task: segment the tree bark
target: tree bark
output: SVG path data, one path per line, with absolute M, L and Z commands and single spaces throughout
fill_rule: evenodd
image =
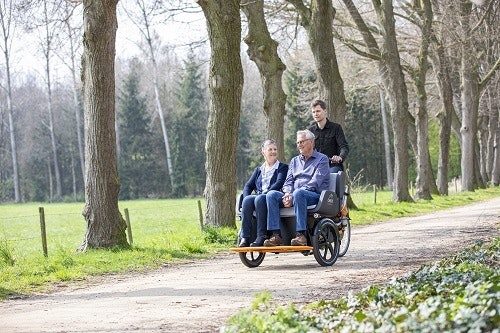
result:
M 387 119 L 387 114 L 385 108 L 385 100 L 384 93 L 382 89 L 379 90 L 380 100 L 380 104 L 382 120 L 382 124 L 384 137 L 384 146 L 385 156 L 386 168 L 388 188 L 389 190 L 393 190 L 393 174 L 390 144 L 389 127 Z
M 295 6 L 301 17 L 301 24 L 306 30 L 308 37 L 308 41 L 314 57 L 316 69 L 318 75 L 320 96 L 328 104 L 328 117 L 335 122 L 344 125 L 346 112 L 346 103 L 344 91 L 344 84 L 339 71 L 334 43 L 333 42 L 333 33 L 332 28 L 335 11 L 331 0 L 312 0 L 308 9 L 301 0 L 287 0 Z
M 499 85 L 498 83 L 489 88 L 490 111 L 489 124 L 488 151 L 487 155 L 488 171 L 490 178 L 490 183 L 497 187 L 500 183 L 500 165 L 499 153 L 500 145 L 499 147 L 500 139 L 500 101 L 497 99 L 500 98 L 499 90 Z
M 80 166 L 84 183 L 85 183 L 85 165 L 84 148 L 83 137 L 81 128 L 82 124 L 81 117 L 81 106 L 79 98 L 79 83 L 77 79 L 77 69 L 75 62 L 76 56 L 76 52 L 74 44 L 75 38 L 72 28 L 70 24 L 69 19 L 64 21 L 66 26 L 68 35 L 68 39 L 70 43 L 70 62 L 68 66 L 70 70 L 72 79 L 73 105 L 74 103 L 75 113 L 77 141 L 78 150 L 80 161 Z
M 394 136 L 394 181 L 392 185 L 393 195 L 393 201 L 397 202 L 404 201 L 412 201 L 408 188 L 408 140 L 407 135 L 408 129 L 407 125 L 408 113 L 408 100 L 407 91 L 400 62 L 399 52 L 397 48 L 392 2 L 385 0 L 383 4 L 379 1 L 373 0 L 373 4 L 376 10 L 380 24 L 383 36 L 382 47 L 380 48 L 368 27 L 354 4 L 352 0 L 343 0 L 351 16 L 362 36 L 371 57 L 378 59 L 378 71 L 390 106 L 392 117 L 392 125 Z
M 45 68 L 47 91 L 47 104 L 48 122 L 47 127 L 48 127 L 52 151 L 52 154 L 56 184 L 56 201 L 60 201 L 62 198 L 62 183 L 59 162 L 55 131 L 53 118 L 52 87 L 51 82 L 50 61 L 54 34 L 49 31 L 51 25 L 46 1 L 44 1 L 44 10 L 45 38 L 41 43 L 44 51 L 45 61 Z
M 437 115 L 440 124 L 439 139 L 439 150 L 438 165 L 437 184 L 438 190 L 441 195 L 448 195 L 448 180 L 449 176 L 448 172 L 451 132 L 451 128 L 452 116 L 455 112 L 453 102 L 453 93 L 447 57 L 443 46 L 435 35 L 432 38 L 434 42 L 432 62 L 433 69 L 437 77 L 437 85 L 443 107 Z
M 84 0 L 84 34 L 83 39 L 84 49 L 82 57 L 82 75 L 85 125 L 85 145 L 86 177 L 85 206 L 82 213 L 87 223 L 87 227 L 84 240 L 80 250 L 84 251 L 88 248 L 96 248 L 128 245 L 125 232 L 126 224 L 118 208 L 118 197 L 120 186 L 117 166 L 115 138 L 115 76 L 114 69 L 115 43 L 117 26 L 116 7 L 118 0 L 104 0 L 100 1 Z
M 16 204 L 21 202 L 20 182 L 19 177 L 16 140 L 12 101 L 12 90 L 11 75 L 10 54 L 11 50 L 10 48 L 13 36 L 12 34 L 14 21 L 12 14 L 14 9 L 14 5 L 13 1 L 0 2 L 0 17 L 2 36 L 2 43 L 1 48 L 5 60 L 7 101 L 7 106 L 9 129 L 10 137 L 11 155 L 13 171 L 14 193 L 14 197 Z
M 432 24 L 433 14 L 430 0 L 420 0 L 422 24 L 421 28 L 422 36 L 418 57 L 418 68 L 413 76 L 417 92 L 418 109 L 415 118 L 415 124 L 417 135 L 417 173 L 415 199 L 421 199 L 428 200 L 432 199 L 431 192 L 431 182 L 434 182 L 433 177 L 430 177 L 432 167 L 430 163 L 430 158 L 428 140 L 428 121 L 426 83 L 426 77 L 429 66 L 428 57 L 428 53 Z
M 478 118 L 479 90 L 478 84 L 479 80 L 477 69 L 477 63 L 473 56 L 472 46 L 470 40 L 467 36 L 470 31 L 470 25 L 471 3 L 465 0 L 459 0 L 460 13 L 459 14 L 460 25 L 463 30 L 461 32 L 461 64 L 460 68 L 461 88 L 462 126 L 460 130 L 462 139 L 462 154 L 461 158 L 462 186 L 462 191 L 473 191 L 477 188 L 475 162 L 475 158 L 479 156 L 475 151 L 477 136 L 477 122 Z
M 241 8 L 248 20 L 248 35 L 243 39 L 248 46 L 247 53 L 250 59 L 255 62 L 259 70 L 263 89 L 263 107 L 266 118 L 266 128 L 267 138 L 275 139 L 278 145 L 278 159 L 284 162 L 284 135 L 283 128 L 285 112 L 286 96 L 282 87 L 282 76 L 286 68 L 279 56 L 277 50 L 278 43 L 272 39 L 268 30 L 264 15 L 263 4 L 264 0 L 241 0 Z
M 208 32 L 211 48 L 211 54 L 209 80 L 209 88 L 211 97 L 206 142 L 206 169 L 207 177 L 204 195 L 206 202 L 205 224 L 216 226 L 226 226 L 235 227 L 235 215 L 234 208 L 236 197 L 236 153 L 243 81 L 243 72 L 240 55 L 241 27 L 239 0 L 198 0 L 206 19 Z
M 392 124 L 394 136 L 395 158 L 394 187 L 393 185 L 393 201 L 397 202 L 408 201 L 412 201 L 408 188 L 408 139 L 407 135 L 408 129 L 407 121 L 408 105 L 408 97 L 406 85 L 403 72 L 401 66 L 399 53 L 396 36 L 392 1 L 386 1 L 380 2 L 373 0 L 374 4 L 381 27 L 383 36 L 383 41 L 381 51 L 381 62 L 386 70 L 383 74 L 382 79 L 388 95 L 392 113 Z

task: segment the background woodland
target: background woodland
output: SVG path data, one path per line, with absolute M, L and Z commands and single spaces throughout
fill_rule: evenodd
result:
M 448 181 L 458 177 L 463 191 L 500 183 L 498 148 L 500 138 L 499 53 L 499 1 L 488 0 L 471 2 L 463 0 L 423 1 L 244 1 L 239 2 L 241 26 L 241 62 L 243 74 L 241 102 L 236 121 L 221 132 L 237 127 L 237 144 L 230 135 L 211 138 L 210 78 L 213 55 L 204 17 L 209 9 L 191 2 L 161 0 L 123 0 L 118 2 L 118 32 L 115 62 L 116 150 L 120 183 L 119 199 L 183 197 L 203 195 L 212 163 L 206 159 L 211 143 L 226 149 L 235 144 L 236 187 L 240 189 L 255 167 L 261 164 L 260 143 L 270 136 L 282 144 L 280 160 L 287 161 L 296 154 L 295 132 L 312 124 L 309 103 L 317 97 L 328 101 L 330 119 L 342 123 L 350 146 L 348 165 L 351 181 L 361 187 L 375 185 L 393 190 L 395 202 L 448 194 Z M 83 201 L 85 188 L 84 117 L 81 75 L 83 8 L 82 3 L 59 0 L 33 1 L 1 0 L 0 117 L 0 202 L 57 201 Z M 409 186 L 415 186 L 415 196 L 410 196 Z M 220 58 L 221 63 L 230 65 L 229 59 Z

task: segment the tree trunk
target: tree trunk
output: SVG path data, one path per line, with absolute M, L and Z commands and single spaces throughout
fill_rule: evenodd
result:
M 478 104 L 478 95 L 479 91 L 478 82 L 477 62 L 474 59 L 471 42 L 467 37 L 470 30 L 470 24 L 471 4 L 465 0 L 460 0 L 460 24 L 462 29 L 461 60 L 460 72 L 461 84 L 462 128 L 461 126 L 462 148 L 461 162 L 462 182 L 462 191 L 474 191 L 477 187 L 475 169 L 475 158 L 479 156 L 475 151 L 477 136 Z
M 431 194 L 431 182 L 434 182 L 433 177 L 430 177 L 432 167 L 430 162 L 430 158 L 428 140 L 428 123 L 427 100 L 427 95 L 425 87 L 426 81 L 426 77 L 429 66 L 428 59 L 428 52 L 433 15 L 430 0 L 424 0 L 420 2 L 422 11 L 422 28 L 421 26 L 422 36 L 418 57 L 418 68 L 413 76 L 417 93 L 418 108 L 415 118 L 415 124 L 417 135 L 417 173 L 415 199 L 421 199 L 428 200 L 432 199 Z
M 492 181 L 492 175 L 494 155 L 495 137 L 497 130 L 499 114 L 500 108 L 499 109 L 500 101 L 496 98 L 500 98 L 500 96 L 498 93 L 499 85 L 496 83 L 487 88 L 486 96 L 487 100 L 487 109 L 489 110 L 488 115 L 489 113 L 487 128 L 488 126 L 488 132 L 485 145 L 486 149 L 485 166 L 488 177 Z
M 382 78 L 388 97 L 392 113 L 392 126 L 394 135 L 395 159 L 394 184 L 393 191 L 393 201 L 397 202 L 408 201 L 412 201 L 408 188 L 408 139 L 407 135 L 408 129 L 407 121 L 408 105 L 408 96 L 400 61 L 399 51 L 397 45 L 392 1 L 383 1 L 382 5 L 377 5 L 375 0 L 374 4 L 380 22 L 383 36 L 383 45 L 381 49 L 381 61 L 385 69 Z
M 488 146 L 489 120 L 489 112 L 485 110 L 479 114 L 478 119 L 478 127 L 479 149 L 479 171 L 482 181 L 483 179 L 486 184 L 489 180 L 489 174 L 487 170 L 487 150 Z
M 206 18 L 209 38 L 211 46 L 211 55 L 209 79 L 209 88 L 211 98 L 206 143 L 206 169 L 207 177 L 204 195 L 206 202 L 205 224 L 216 226 L 226 226 L 235 227 L 235 215 L 234 208 L 236 196 L 236 153 L 243 81 L 243 72 L 240 55 L 241 25 L 239 6 L 239 0 L 198 0 Z
M 52 91 L 50 69 L 50 54 L 52 50 L 52 46 L 53 34 L 49 31 L 50 21 L 49 15 L 47 9 L 47 2 L 43 1 L 44 9 L 45 39 L 42 43 L 46 43 L 41 47 L 44 49 L 46 82 L 47 86 L 47 100 L 48 126 L 51 143 L 53 163 L 54 165 L 54 170 L 56 181 L 56 201 L 60 201 L 62 198 L 62 183 L 59 163 L 58 158 L 58 152 L 53 118 L 52 95 Z
M 268 30 L 264 15 L 263 6 L 263 0 L 241 0 L 241 7 L 248 20 L 248 34 L 244 40 L 248 47 L 247 53 L 252 61 L 254 61 L 259 70 L 263 89 L 263 103 L 264 113 L 266 117 L 266 128 L 267 138 L 274 138 L 278 144 L 278 159 L 284 162 L 284 135 L 283 128 L 285 112 L 286 96 L 282 87 L 282 75 L 286 68 L 279 56 L 277 50 L 278 43 L 272 39 Z
M 499 154 L 500 146 L 500 101 L 497 99 L 500 98 L 499 89 L 498 83 L 489 88 L 489 98 L 491 101 L 490 105 L 491 105 L 489 121 L 488 153 L 488 157 L 487 158 L 489 166 L 490 181 L 494 186 L 498 186 L 500 183 L 500 158 Z
M 306 29 L 308 37 L 308 41 L 314 57 L 316 69 L 318 75 L 320 96 L 327 103 L 328 109 L 328 116 L 331 120 L 344 126 L 346 111 L 346 103 L 344 91 L 344 84 L 339 71 L 333 37 L 332 27 L 335 11 L 331 0 L 311 0 L 310 10 L 306 8 L 302 1 L 296 0 L 287 0 L 296 7 L 301 17 L 301 25 Z
M 497 122 L 496 127 L 494 132 L 493 153 L 493 164 L 491 174 L 491 183 L 496 186 L 500 185 L 500 115 L 499 117 L 500 109 L 497 107 L 497 113 L 496 118 Z
M 86 179 L 85 206 L 82 213 L 87 223 L 87 228 L 81 250 L 85 251 L 88 247 L 92 248 L 109 247 L 128 244 L 125 232 L 126 224 L 118 208 L 118 196 L 120 187 L 117 164 L 115 138 L 115 80 L 114 65 L 116 32 L 117 28 L 116 7 L 118 0 L 104 0 L 100 1 L 84 0 L 84 34 L 83 39 L 84 49 L 82 57 L 82 75 L 85 125 L 85 143 Z
M 14 193 L 14 198 L 16 203 L 21 203 L 21 198 L 19 177 L 17 153 L 15 130 L 12 101 L 12 87 L 11 78 L 10 55 L 10 48 L 13 36 L 11 31 L 14 21 L 12 16 L 13 8 L 13 1 L 0 2 L 0 18 L 2 33 L 2 44 L 1 49 L 2 49 L 5 61 L 7 100 L 7 107 L 10 137 L 11 155 L 13 171 Z
M 70 71 L 72 79 L 72 83 L 73 103 L 75 109 L 75 113 L 77 141 L 78 151 L 80 162 L 80 167 L 84 184 L 85 182 L 85 168 L 84 147 L 82 131 L 81 110 L 81 105 L 79 99 L 79 83 L 77 79 L 77 67 L 75 63 L 76 57 L 76 51 L 75 42 L 76 38 L 69 20 L 70 15 L 67 12 L 68 18 L 64 22 L 67 32 L 68 40 L 70 44 L 70 61 L 67 65 Z
M 438 39 L 434 36 L 433 60 L 432 63 L 434 71 L 437 77 L 437 85 L 443 106 L 442 110 L 437 115 L 440 124 L 439 139 L 439 150 L 438 165 L 437 184 L 438 190 L 441 195 L 448 195 L 448 173 L 450 146 L 451 128 L 452 116 L 455 112 L 453 104 L 453 93 L 448 63 L 444 48 Z
M 387 119 L 387 114 L 385 108 L 385 100 L 384 93 L 382 89 L 379 90 L 380 100 L 380 105 L 382 118 L 382 122 L 384 138 L 384 145 L 385 157 L 386 167 L 387 179 L 388 189 L 392 191 L 393 187 L 393 174 L 391 154 L 390 146 L 389 127 Z
M 386 1 L 382 4 L 378 1 L 373 1 L 374 8 L 376 9 L 383 36 L 382 43 L 382 48 L 379 48 L 376 40 L 357 9 L 352 0 L 343 0 L 351 16 L 362 36 L 368 50 L 372 57 L 378 59 L 378 71 L 387 96 L 392 116 L 392 124 L 394 136 L 394 165 L 393 201 L 412 201 L 408 188 L 408 140 L 407 136 L 408 102 L 407 91 L 400 62 L 399 52 L 397 46 L 392 2 Z

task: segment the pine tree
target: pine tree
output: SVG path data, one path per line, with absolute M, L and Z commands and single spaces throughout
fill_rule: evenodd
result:
M 159 188 L 155 170 L 159 170 L 158 164 L 155 156 L 152 143 L 153 139 L 152 131 L 150 127 L 150 119 L 146 102 L 146 98 L 140 94 L 139 87 L 138 64 L 136 60 L 131 63 L 131 69 L 124 83 L 123 90 L 120 100 L 119 120 L 120 136 L 120 142 L 119 173 L 121 186 L 120 193 L 120 199 L 132 199 L 158 195 Z
M 345 127 L 349 130 L 345 132 L 349 145 L 349 156 L 347 160 L 347 164 L 351 179 L 351 181 L 362 184 L 375 184 L 381 187 L 386 183 L 383 135 L 380 112 L 378 109 L 377 97 L 369 94 L 371 93 L 359 90 L 351 92 L 347 97 L 348 101 L 348 109 Z
M 173 118 L 172 145 L 173 168 L 175 176 L 173 195 L 177 197 L 201 195 L 203 191 L 206 176 L 205 169 L 205 153 L 206 125 L 208 116 L 208 112 L 206 100 L 206 89 L 202 83 L 204 80 L 199 63 L 192 51 L 188 55 L 187 59 L 184 63 L 184 73 L 181 78 L 177 95 L 178 106 L 175 111 Z
M 287 111 L 285 133 L 285 155 L 287 160 L 289 160 L 298 153 L 296 145 L 296 131 L 309 128 L 313 121 L 311 114 L 309 105 L 313 98 L 314 94 L 310 92 L 318 90 L 315 85 L 316 79 L 316 75 L 313 69 L 308 70 L 304 73 L 300 72 L 298 64 L 290 67 L 285 76 L 285 86 L 287 93 L 287 100 L 286 107 Z

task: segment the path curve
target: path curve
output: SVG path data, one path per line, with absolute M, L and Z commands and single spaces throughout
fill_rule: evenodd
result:
M 5 333 L 80 332 L 219 332 L 228 317 L 249 306 L 255 298 L 255 294 L 265 290 L 269 290 L 278 304 L 300 304 L 323 299 L 335 299 L 345 295 L 351 290 L 355 292 L 373 283 L 384 282 L 394 276 L 399 276 L 426 263 L 432 262 L 469 245 L 478 239 L 487 240 L 497 237 L 500 220 L 500 197 L 466 206 L 419 216 L 396 219 L 381 223 L 353 227 L 351 243 L 348 253 L 331 267 L 320 267 L 312 256 L 304 256 L 300 253 L 278 254 L 267 254 L 261 266 L 251 269 L 243 265 L 236 253 L 224 253 L 214 258 L 169 266 L 151 272 L 101 277 L 89 282 L 73 283 L 55 292 L 22 299 L 9 300 L 0 303 L 0 331 Z

